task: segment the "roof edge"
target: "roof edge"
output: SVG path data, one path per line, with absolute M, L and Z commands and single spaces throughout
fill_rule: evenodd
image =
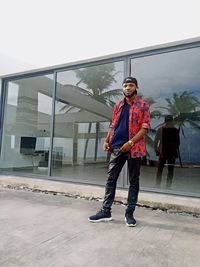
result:
M 35 74 L 43 72 L 49 72 L 62 69 L 67 68 L 71 66 L 81 65 L 98 61 L 103 61 L 111 59 L 115 59 L 136 54 L 139 54 L 144 52 L 160 50 L 167 48 L 171 48 L 185 45 L 190 44 L 200 43 L 200 37 L 195 37 L 193 38 L 185 39 L 177 41 L 169 42 L 167 43 L 154 45 L 127 51 L 110 54 L 98 57 L 90 58 L 82 60 L 61 64 L 48 66 L 49 67 L 36 68 L 25 71 L 22 71 L 5 75 L 0 76 L 0 79 L 7 79 L 12 78 L 16 76 L 22 76 L 30 74 Z

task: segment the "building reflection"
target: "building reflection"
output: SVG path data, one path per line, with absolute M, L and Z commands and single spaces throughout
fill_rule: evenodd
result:
M 180 161 L 179 147 L 180 145 L 179 129 L 177 129 L 174 125 L 173 121 L 173 117 L 170 115 L 166 115 L 165 118 L 165 124 L 157 130 L 154 142 L 154 148 L 157 156 L 159 157 L 158 160 L 156 179 L 156 187 L 160 187 L 162 180 L 162 175 L 165 164 L 167 163 L 167 166 L 168 170 L 167 175 L 166 186 L 168 189 L 171 188 L 174 172 L 175 162 L 178 157 Z

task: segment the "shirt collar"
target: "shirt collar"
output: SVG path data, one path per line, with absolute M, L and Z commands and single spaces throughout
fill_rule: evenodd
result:
M 126 102 L 126 98 L 123 98 L 119 103 L 119 108 L 121 108 Z M 136 97 L 132 100 L 131 105 L 135 104 L 137 99 L 137 96 L 134 96 Z

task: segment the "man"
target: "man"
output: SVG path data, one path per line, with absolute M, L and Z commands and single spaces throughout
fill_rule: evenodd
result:
M 171 187 L 174 174 L 174 169 L 176 158 L 178 158 L 179 152 L 180 139 L 179 136 L 179 129 L 178 129 L 174 126 L 173 119 L 172 115 L 166 115 L 165 118 L 165 122 L 164 126 L 160 127 L 157 131 L 154 142 L 155 151 L 157 156 L 159 156 L 158 164 L 157 168 L 156 183 L 157 187 L 160 187 L 162 179 L 162 173 L 166 162 L 167 160 L 168 165 L 168 169 L 166 186 L 169 190 Z
M 105 195 L 102 209 L 95 215 L 89 217 L 88 220 L 92 222 L 108 221 L 112 220 L 111 213 L 111 209 L 115 196 L 117 180 L 120 173 L 126 161 L 128 161 L 129 179 L 130 184 L 128 194 L 127 208 L 125 214 L 125 221 L 128 226 L 136 226 L 136 221 L 133 216 L 138 197 L 139 189 L 139 180 L 141 159 L 146 155 L 146 150 L 144 137 L 150 127 L 150 120 L 149 107 L 141 98 L 137 97 L 137 92 L 138 84 L 136 78 L 128 77 L 123 80 L 123 93 L 126 98 L 115 104 L 109 131 L 103 145 L 104 151 L 111 151 L 111 156 L 109 164 L 107 182 L 105 190 Z

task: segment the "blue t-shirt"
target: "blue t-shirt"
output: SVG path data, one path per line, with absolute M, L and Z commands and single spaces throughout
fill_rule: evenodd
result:
M 121 113 L 120 116 L 118 124 L 114 132 L 113 138 L 111 144 L 111 148 L 114 149 L 119 148 L 125 143 L 129 140 L 129 104 L 126 103 L 125 102 Z

